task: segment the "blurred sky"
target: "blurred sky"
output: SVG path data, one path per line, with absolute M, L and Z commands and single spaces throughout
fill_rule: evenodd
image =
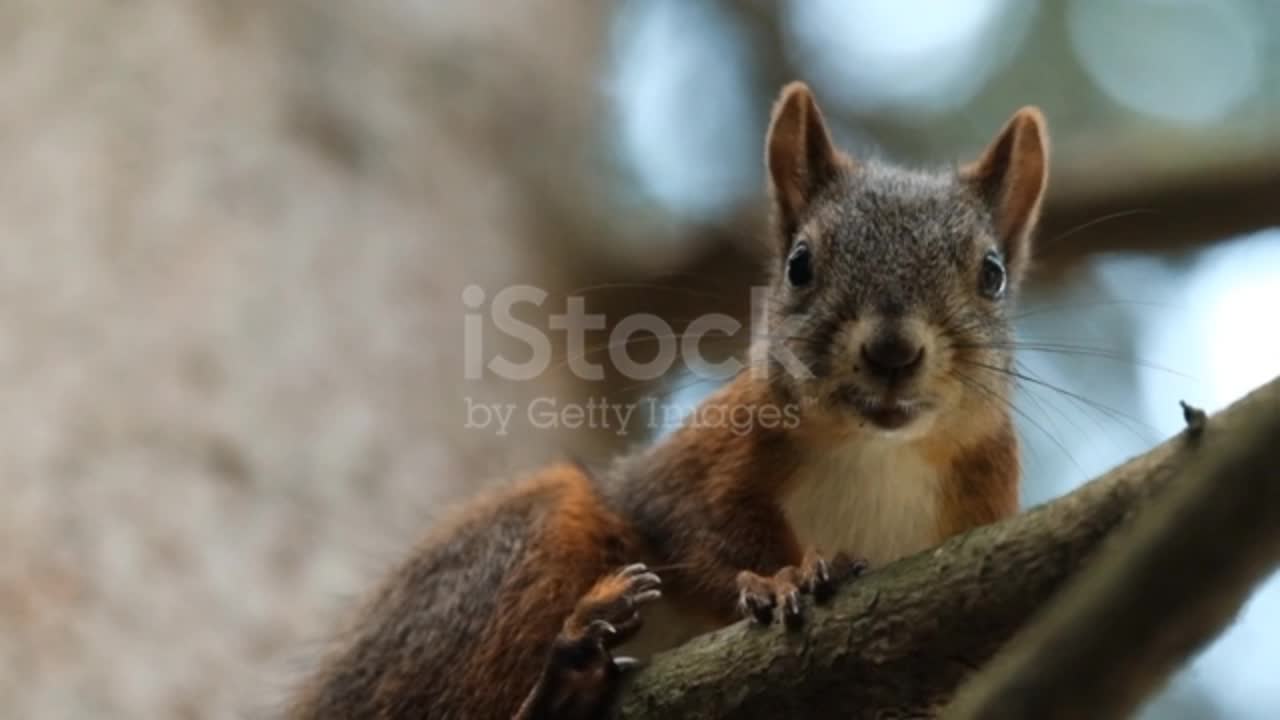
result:
M 1122 132 L 1161 133 L 1229 146 L 1242 139 L 1261 149 L 1280 150 L 1280 45 L 1280 3 L 1242 0 L 1073 0 L 1058 2 L 903 0 L 806 0 L 783 3 L 781 30 L 784 53 L 843 121 L 837 131 L 844 143 L 893 156 L 926 157 L 944 147 L 953 152 L 982 141 L 1013 106 L 1033 101 L 1046 109 L 1055 139 L 1103 137 Z M 1189 254 L 1113 255 L 1098 257 L 1067 283 L 1031 288 L 1020 309 L 1020 339 L 1053 346 L 1021 353 L 1019 369 L 1031 379 L 1019 389 L 1019 420 L 1027 452 L 1026 501 L 1033 504 L 1054 497 L 1181 429 L 1179 399 L 1215 411 L 1280 373 L 1280 335 L 1271 329 L 1280 300 L 1280 230 L 1264 230 Z M 773 91 L 763 58 L 752 52 L 750 26 L 726 3 L 667 0 L 627 0 L 616 15 L 614 68 L 606 83 L 616 113 L 619 152 L 639 191 L 668 212 L 696 220 L 714 219 L 758 192 L 763 112 Z M 1242 618 L 1145 710 L 1148 718 L 1280 718 L 1280 581 L 1275 579 L 1256 594 Z M 708 386 L 686 388 L 678 402 L 691 404 Z M 1111 157 L 1106 170 L 1124 174 L 1126 158 Z M 901 134 L 876 131 L 886 126 L 906 127 Z

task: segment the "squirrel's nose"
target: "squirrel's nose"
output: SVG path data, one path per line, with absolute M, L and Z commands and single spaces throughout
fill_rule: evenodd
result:
M 905 380 L 918 371 L 922 364 L 924 356 L 924 347 L 900 334 L 894 333 L 880 336 L 861 346 L 861 356 L 872 373 L 891 383 Z

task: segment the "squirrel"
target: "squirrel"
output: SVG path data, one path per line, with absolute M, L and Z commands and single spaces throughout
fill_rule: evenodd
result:
M 837 585 L 871 568 L 933 547 L 952 535 L 1012 515 L 1019 507 L 1020 459 L 1009 403 L 1012 343 L 1011 304 L 1025 273 L 1049 173 L 1046 120 L 1034 106 L 1018 109 L 976 161 L 938 171 L 913 170 L 877 161 L 858 161 L 836 147 L 813 94 L 803 82 L 792 82 L 776 98 L 766 140 L 765 163 L 771 208 L 771 273 L 764 333 L 750 366 L 704 400 L 681 428 L 600 471 L 559 463 L 476 500 L 426 537 L 370 596 L 320 665 L 288 701 L 288 718 L 574 720 L 598 717 L 609 708 L 628 669 L 643 661 L 622 652 L 652 653 L 746 616 L 751 623 L 802 625 L 802 594 L 821 605 Z M 747 412 L 750 423 L 709 421 Z

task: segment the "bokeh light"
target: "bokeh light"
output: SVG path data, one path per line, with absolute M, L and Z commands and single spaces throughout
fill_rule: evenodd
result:
M 633 1 L 624 4 L 614 21 L 615 69 L 608 86 L 618 118 L 620 152 L 645 193 L 675 215 L 695 219 L 712 217 L 755 189 L 756 137 L 743 126 L 743 119 L 761 114 L 752 104 L 749 89 L 750 56 L 734 21 L 715 4 L 674 0 Z
M 1072 46 L 1090 79 L 1117 103 L 1176 125 L 1201 126 L 1220 121 L 1259 89 L 1265 61 L 1265 28 L 1255 3 L 1230 0 L 1074 0 L 1069 7 L 1067 25 Z
M 792 48 L 812 74 L 813 82 L 824 94 L 847 107 L 867 110 L 883 108 L 938 112 L 965 104 L 981 89 L 993 70 L 1003 64 L 1021 43 L 1036 5 L 1008 0 L 969 0 L 965 2 L 937 2 L 930 0 L 899 0 L 894 2 L 830 0 L 794 0 L 788 3 L 784 18 Z

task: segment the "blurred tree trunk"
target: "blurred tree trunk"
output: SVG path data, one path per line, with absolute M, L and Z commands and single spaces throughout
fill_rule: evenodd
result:
M 5 263 L 0 263 L 0 405 L 5 408 L 0 456 L 0 536 L 6 559 L 0 567 L 0 700 L 5 717 L 230 717 L 274 703 L 294 664 L 286 652 L 323 638 L 346 598 L 366 585 L 431 521 L 441 502 L 568 451 L 596 452 L 612 434 L 533 428 L 518 415 L 506 435 L 466 427 L 468 402 L 526 403 L 537 396 L 582 397 L 591 390 L 556 367 L 532 383 L 464 380 L 462 290 L 473 282 L 489 292 L 524 281 L 560 294 L 597 276 L 590 255 L 566 268 L 563 249 L 596 225 L 570 217 L 601 171 L 585 148 L 601 116 L 596 86 L 607 8 L 602 4 L 549 1 L 478 3 L 210 0 L 20 0 L 0 5 L 0 153 L 6 158 L 0 191 Z M 491 332 L 491 350 L 509 349 Z

